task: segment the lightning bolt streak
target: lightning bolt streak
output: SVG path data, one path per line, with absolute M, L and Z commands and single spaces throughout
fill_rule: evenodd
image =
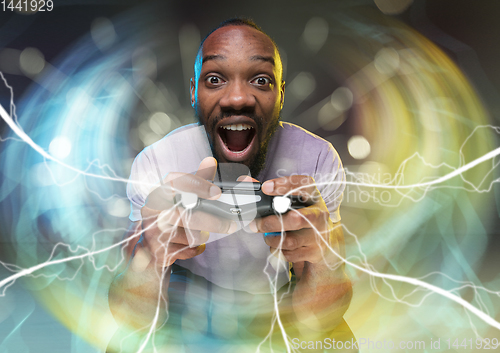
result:
M 86 253 L 57 260 L 49 260 L 32 267 L 20 270 L 19 272 L 0 281 L 0 289 L 9 283 L 14 281 L 21 277 L 30 275 L 30 274 L 46 267 L 67 262 L 74 260 L 83 259 L 87 257 L 91 257 L 95 255 L 109 251 L 113 249 L 122 245 L 127 244 L 132 240 L 136 238 L 141 237 L 144 232 L 155 226 L 156 223 L 152 223 L 151 225 L 145 228 L 140 232 L 136 233 L 125 239 L 112 245 L 102 249 L 98 250 L 92 251 L 82 246 L 78 245 L 75 251 L 82 250 L 86 251 Z M 58 245 L 68 245 L 60 242 L 54 246 L 54 250 Z M 7 264 L 2 263 L 6 269 L 10 270 Z M 4 296 L 6 294 L 3 292 L 0 296 Z M 180 206 L 177 204 L 172 206 L 175 207 Z M 123 233 L 127 230 L 123 229 Z
M 47 159 L 55 162 L 70 170 L 83 175 L 97 178 L 101 179 L 127 183 L 128 179 L 112 177 L 90 173 L 88 173 L 63 162 L 52 156 L 43 149 L 38 145 L 17 125 L 14 122 L 10 116 L 5 110 L 0 103 L 0 116 L 14 132 L 18 136 L 26 143 L 42 156 Z M 2 74 L 0 71 L 0 75 Z
M 90 173 L 87 172 L 74 167 L 55 158 L 48 153 L 31 139 L 12 118 L 3 107 L 0 103 L 0 116 L 12 130 L 15 134 L 43 157 L 79 174 L 100 179 L 120 182 L 125 183 L 132 183 L 150 186 L 155 186 L 157 185 L 138 181 L 130 181 L 127 179 L 117 177 L 113 177 Z M 14 108 L 12 88 L 7 82 L 2 72 L 0 70 L 0 77 L 6 86 L 10 89 L 11 93 L 10 104 Z
M 343 225 L 342 226 L 348 233 L 354 236 L 362 254 L 364 259 L 364 265 L 372 270 L 367 269 L 357 265 L 339 255 L 328 243 L 321 235 L 321 233 L 312 223 L 297 210 L 291 210 L 294 212 L 298 212 L 301 217 L 305 219 L 328 248 L 333 253 L 343 262 L 355 268 L 372 276 L 381 278 L 391 289 L 393 295 L 396 299 L 396 295 L 392 287 L 386 280 L 392 280 L 411 284 L 430 291 L 419 303 L 415 304 L 408 303 L 403 300 L 397 300 L 397 302 L 401 302 L 414 307 L 421 305 L 426 298 L 434 293 L 439 294 L 457 303 L 466 309 L 466 313 L 471 312 L 482 320 L 495 328 L 500 329 L 500 324 L 495 320 L 460 297 L 450 292 L 466 288 L 473 288 L 477 295 L 477 290 L 483 290 L 491 294 L 500 296 L 500 292 L 492 291 L 482 287 L 478 287 L 469 282 L 457 281 L 453 279 L 445 274 L 439 273 L 449 279 L 457 283 L 462 283 L 460 287 L 452 289 L 448 291 L 420 280 L 434 274 L 439 274 L 436 272 L 430 273 L 420 279 L 403 276 L 386 274 L 382 274 L 375 271 L 372 266 L 367 263 L 366 257 L 361 250 L 361 245 L 355 235 L 353 234 Z M 275 298 L 275 321 L 277 319 L 279 324 L 279 302 L 277 299 L 277 293 L 274 289 L 273 293 Z M 287 352 L 291 352 L 290 348 L 287 341 L 288 337 L 284 328 L 280 325 L 283 337 L 287 345 Z M 275 289 L 276 279 L 273 280 L 270 275 L 266 272 L 271 285 Z M 288 195 L 310 186 L 306 185 L 297 188 L 289 192 Z M 260 352 L 260 346 L 270 337 L 270 333 L 259 345 L 257 352 Z M 281 226 L 284 229 L 282 218 L 280 215 Z M 484 308 L 484 306 L 479 298 L 479 305 Z M 381 294 L 373 286 L 372 287 L 380 296 Z M 411 293 L 404 296 L 406 297 L 417 291 L 415 290 Z M 328 184 L 326 183 L 318 183 L 314 185 Z M 483 161 L 477 161 L 473 166 Z M 283 237 L 279 245 L 282 246 Z M 273 253 L 270 257 L 277 254 Z M 338 265 L 332 266 L 337 268 Z
M 288 263 L 280 261 L 284 258 L 279 250 L 281 247 L 285 238 L 284 236 L 285 228 L 283 222 L 283 217 L 279 215 L 281 225 L 282 233 L 279 246 L 275 251 L 268 256 L 268 262 L 264 270 L 267 276 L 272 289 L 273 298 L 274 304 L 275 315 L 268 335 L 264 339 L 257 347 L 257 352 L 260 352 L 260 348 L 266 340 L 270 338 L 275 322 L 277 321 L 281 333 L 286 346 L 287 352 L 290 352 L 290 347 L 289 343 L 288 336 L 281 320 L 279 312 L 279 307 L 282 297 L 279 301 L 277 293 L 278 289 L 277 287 L 279 270 L 276 269 L 274 278 L 274 282 L 271 278 L 270 274 L 266 271 L 270 263 L 270 258 L 273 256 L 278 258 L 278 269 L 281 263 L 286 264 Z M 284 295 L 289 294 L 290 286 Z
M 127 244 L 132 240 L 141 236 L 145 232 L 156 225 L 154 221 L 152 224 L 141 231 L 119 242 L 99 250 L 92 251 L 82 246 L 78 245 L 74 252 L 81 250 L 87 251 L 85 254 L 77 255 L 57 260 L 50 261 L 50 259 L 44 262 L 32 267 L 20 270 L 15 274 L 8 277 L 0 281 L 0 289 L 8 284 L 8 283 L 13 282 L 19 278 L 30 275 L 30 274 L 46 267 L 89 257 L 112 250 L 113 249 L 122 245 Z M 11 265 L 0 262 L 5 268 L 11 271 L 16 271 L 8 267 L 15 265 Z M 54 246 L 51 257 L 52 256 L 56 248 L 60 245 L 68 246 L 64 243 L 60 242 Z M 5 295 L 5 291 L 0 294 L 0 297 Z M 175 204 L 172 208 L 179 206 L 181 204 Z M 127 229 L 123 229 L 124 234 Z M 19 269 L 16 265 L 15 267 Z
M 370 187 L 376 188 L 391 189 L 405 189 L 421 187 L 431 186 L 442 183 L 455 177 L 458 176 L 481 163 L 489 160 L 495 157 L 500 154 L 500 147 L 499 147 L 474 160 L 439 178 L 428 182 L 426 182 L 408 185 L 393 185 L 379 184 L 361 183 L 345 181 L 345 185 L 350 185 Z
M 175 236 L 176 230 L 174 230 L 166 242 L 161 242 L 161 247 L 156 251 L 164 250 L 162 258 L 163 260 L 161 265 L 162 271 L 158 274 L 159 285 L 157 304 L 154 317 L 153 318 L 150 325 L 145 327 L 149 328 L 148 332 L 141 345 L 136 353 L 140 353 L 144 351 L 148 343 L 155 334 L 161 308 L 161 302 L 164 301 L 168 308 L 168 301 L 163 297 L 164 279 L 165 276 L 170 269 L 169 263 L 174 257 L 176 255 L 184 250 L 190 248 L 187 246 L 176 251 L 171 254 L 168 254 L 168 246 L 170 243 L 170 239 Z M 189 217 L 191 213 L 189 209 L 185 209 L 174 222 L 173 229 L 179 227 L 180 222 L 184 215 L 187 215 L 187 222 L 189 222 Z M 144 229 L 140 234 L 144 233 L 147 230 L 157 225 L 158 223 L 159 215 L 151 225 Z M 181 204 L 180 203 L 173 205 L 169 211 L 175 210 Z M 143 330 L 139 329 L 125 337 L 122 342 L 128 337 Z M 191 240 L 194 240 L 194 236 L 188 229 L 188 233 L 191 237 Z M 167 311 L 167 318 L 160 328 L 164 326 L 168 320 L 168 309 Z M 162 232 L 158 238 L 159 238 L 166 232 Z M 172 220 L 171 216 L 168 220 Z M 165 213 L 168 215 L 169 212 Z M 154 347 L 154 340 L 153 345 Z
M 129 242 L 133 239 L 140 236 L 142 234 L 137 234 L 130 237 L 103 249 L 92 251 L 82 246 L 78 245 L 75 251 L 81 250 L 85 250 L 87 252 L 84 254 L 67 257 L 63 259 L 53 260 L 44 262 L 32 267 L 21 270 L 15 274 L 8 277 L 0 281 L 0 289 L 6 285 L 10 282 L 13 282 L 19 278 L 30 275 L 32 273 L 49 266 L 60 264 L 71 261 L 81 259 L 109 251 L 113 249 Z M 58 243 L 54 246 L 56 247 L 59 245 L 67 245 L 63 243 Z M 6 292 L 2 292 L 0 296 L 4 296 Z M 125 228 L 123 231 L 125 232 Z
M 166 274 L 170 269 L 170 266 L 166 266 L 174 256 L 186 248 L 180 249 L 168 256 L 168 247 L 171 238 L 169 237 L 166 243 L 162 244 L 162 248 L 164 249 L 162 267 L 163 269 L 159 277 L 159 281 L 160 285 L 158 293 L 157 305 L 155 315 L 149 328 L 148 333 L 139 349 L 137 353 L 141 353 L 145 349 L 147 344 L 150 340 L 152 335 L 154 335 L 155 329 L 158 322 L 161 306 L 161 302 L 166 301 L 163 297 L 162 293 L 163 289 L 163 279 Z M 177 227 L 183 214 L 189 211 L 185 210 L 181 215 L 174 223 L 174 227 Z M 158 216 L 155 221 L 151 224 L 154 225 L 158 223 Z M 179 204 L 171 208 L 173 211 Z M 162 232 L 159 237 L 164 233 Z M 166 320 L 168 321 L 168 315 Z
M 100 175 L 86 172 L 74 167 L 55 158 L 48 153 L 33 141 L 13 120 L 0 103 L 0 116 L 7 124 L 17 136 L 21 138 L 26 143 L 37 152 L 45 158 L 55 162 L 70 170 L 83 175 L 111 181 L 116 181 L 124 183 L 130 182 L 150 186 L 156 186 L 156 184 L 151 184 L 138 181 L 131 181 L 127 179 Z M 387 189 L 408 189 L 436 185 L 442 183 L 459 175 L 483 162 L 491 159 L 500 154 L 500 147 L 466 164 L 450 173 L 439 178 L 428 182 L 420 183 L 409 185 L 390 185 L 382 184 L 360 183 L 347 181 L 341 182 L 332 182 L 335 183 L 344 183 L 347 185 L 352 185 L 369 187 Z M 0 76 L 8 87 L 9 87 L 2 73 L 0 71 Z
M 455 302 L 471 312 L 486 323 L 500 330 L 500 323 L 491 317 L 475 307 L 460 297 L 451 293 L 448 291 L 441 288 L 415 278 L 397 275 L 380 273 L 366 269 L 351 262 L 336 252 L 321 235 L 321 234 L 313 224 L 297 210 L 292 210 L 293 212 L 297 212 L 314 230 L 319 237 L 332 253 L 338 257 L 340 261 L 363 272 L 375 277 L 397 281 L 410 284 L 424 288 L 434 292 Z M 342 228 L 346 228 L 343 224 Z
M 354 268 L 371 276 L 383 279 L 407 283 L 431 291 L 449 299 L 463 307 L 491 326 L 500 329 L 500 323 L 462 298 L 448 291 L 418 279 L 404 276 L 379 273 L 367 264 L 370 269 L 357 265 L 339 255 L 321 235 L 311 222 L 304 217 L 332 253 L 336 255 L 340 261 Z M 429 187 L 440 184 L 457 176 L 463 177 L 463 173 L 472 168 L 495 157 L 500 154 L 500 148 L 495 149 L 439 178 L 430 181 L 409 185 L 401 185 L 379 184 L 344 181 L 345 185 L 351 185 L 396 190 L 423 187 Z M 129 180 L 121 178 L 88 173 L 71 166 L 53 157 L 34 142 L 14 121 L 4 108 L 0 104 L 0 116 L 12 130 L 15 134 L 46 159 L 53 161 L 74 172 L 96 178 L 127 183 Z M 143 229 L 143 231 L 108 247 L 95 251 L 91 251 L 79 245 L 76 250 L 82 249 L 87 252 L 81 255 L 71 256 L 64 259 L 48 261 L 27 269 L 23 269 L 15 274 L 0 281 L 0 288 L 8 286 L 20 277 L 27 276 L 45 267 L 88 257 L 105 252 L 122 245 L 141 235 L 147 229 Z M 272 280 L 268 275 L 274 296 L 275 320 L 278 324 L 286 343 L 287 351 L 290 352 L 290 348 L 285 330 L 279 316 L 279 305 L 281 301 L 277 295 L 276 279 Z M 157 310 L 147 337 L 139 351 L 143 351 L 153 332 L 159 317 L 160 303 L 163 298 L 160 290 Z M 158 279 L 162 282 L 166 271 L 162 271 Z M 1 71 L 0 76 L 7 86 L 11 88 L 7 83 Z M 476 289 L 485 289 L 476 287 L 471 284 L 467 284 L 461 287 L 472 286 Z M 12 95 L 11 97 L 11 107 L 14 106 Z M 168 256 L 164 258 L 164 266 L 167 260 Z M 488 292 L 498 294 L 497 292 L 488 291 Z M 7 264 L 2 264 L 8 269 Z M 342 225 L 349 233 L 348 229 Z M 5 291 L 0 296 L 5 295 Z M 58 243 L 55 247 L 62 244 Z M 148 183 L 136 182 L 142 184 Z
M 409 303 L 403 299 L 409 296 L 410 296 L 423 287 L 418 287 L 410 293 L 404 295 L 402 299 L 399 299 L 390 283 L 385 279 L 382 280 L 390 289 L 395 300 L 385 296 L 380 292 L 373 282 L 372 277 L 370 279 L 372 290 L 381 297 L 392 302 L 403 303 L 409 306 L 416 307 L 420 306 L 425 300 L 429 296 L 433 294 L 433 292 L 429 293 L 422 298 L 419 303 Z M 493 295 L 500 296 L 500 292 L 490 290 L 486 288 L 474 285 L 472 282 L 458 281 L 443 273 L 435 271 L 417 279 L 422 280 L 434 274 L 438 274 L 456 283 L 462 284 L 462 286 L 451 289 L 447 292 L 457 291 L 463 288 L 472 288 L 477 295 L 479 289 Z M 361 261 L 366 268 L 371 268 L 373 272 L 375 272 L 374 268 L 369 264 L 365 254 L 363 252 L 357 236 L 351 232 L 344 226 L 346 232 L 354 238 L 358 247 L 358 249 L 361 253 L 365 261 L 357 260 Z M 480 297 L 477 300 L 480 307 L 484 309 L 489 316 L 488 311 Z M 467 309 L 465 313 L 468 313 Z M 472 328 L 473 326 L 471 322 Z
M 309 220 L 296 210 L 291 211 L 299 213 L 301 217 L 305 219 L 332 253 L 338 257 L 340 261 L 372 276 L 384 279 L 384 283 L 387 279 L 411 284 L 441 295 L 455 302 L 487 323 L 495 328 L 500 329 L 500 324 L 495 320 L 466 301 L 460 297 L 451 293 L 451 292 L 471 285 L 469 284 L 447 291 L 438 287 L 418 279 L 403 276 L 379 273 L 373 270 L 369 270 L 353 263 L 336 252 L 321 235 L 321 233 Z M 288 341 L 288 336 L 279 316 L 279 303 L 282 301 L 278 299 L 276 283 L 277 278 L 272 279 L 266 271 L 273 290 L 275 316 L 273 321 L 277 321 L 283 336 L 288 352 L 292 351 Z M 164 270 L 159 278 L 160 282 L 160 289 L 158 299 L 158 306 L 147 336 L 137 353 L 141 353 L 145 348 L 152 335 L 154 334 L 154 329 L 158 321 L 160 309 L 160 303 L 163 299 L 161 292 L 165 272 Z M 175 253 L 171 255 L 164 257 L 163 267 L 165 267 L 169 258 L 175 255 Z M 256 352 L 260 352 L 260 347 L 270 336 L 268 335 L 259 345 Z M 282 217 L 280 219 L 283 230 L 284 228 Z M 168 245 L 168 241 L 164 246 L 165 252 Z M 342 225 L 345 230 L 350 233 L 346 227 Z M 498 294 L 497 292 L 488 291 L 488 292 Z M 278 254 L 272 254 L 269 256 L 280 255 Z M 280 242 L 284 241 L 284 236 Z M 430 274 L 423 277 L 431 276 Z

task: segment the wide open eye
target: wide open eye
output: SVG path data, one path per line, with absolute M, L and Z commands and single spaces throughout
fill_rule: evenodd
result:
M 207 84 L 210 86 L 218 86 L 222 84 L 223 82 L 223 81 L 220 77 L 216 76 L 208 76 L 206 79 Z
M 271 84 L 272 80 L 266 77 L 260 76 L 251 81 L 252 84 L 259 86 L 268 86 Z

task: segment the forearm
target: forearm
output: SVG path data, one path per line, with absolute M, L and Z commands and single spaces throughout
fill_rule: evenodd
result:
M 142 259 L 136 254 L 125 270 L 113 280 L 109 290 L 109 307 L 115 319 L 120 327 L 133 330 L 153 325 L 158 328 L 166 319 L 166 311 L 167 293 L 170 276 L 170 267 L 166 268 L 163 272 L 152 264 L 145 266 L 140 266 L 136 263 Z
M 351 282 L 345 273 L 342 265 L 334 270 L 330 269 L 325 262 L 315 264 L 307 262 L 303 262 L 297 266 L 301 270 L 292 297 L 292 306 L 295 317 L 299 324 L 304 325 L 311 329 L 319 331 L 330 331 L 340 324 L 344 314 L 348 308 L 352 297 L 352 289 Z

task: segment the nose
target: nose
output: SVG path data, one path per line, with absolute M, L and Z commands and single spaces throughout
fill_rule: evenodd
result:
M 256 103 L 255 96 L 252 94 L 250 85 L 244 82 L 234 81 L 226 86 L 224 94 L 221 98 L 219 102 L 221 109 L 244 110 L 249 108 L 253 109 Z

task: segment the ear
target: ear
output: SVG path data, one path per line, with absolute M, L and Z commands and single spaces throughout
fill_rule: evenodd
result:
M 283 109 L 284 102 L 285 90 L 285 82 L 283 79 L 281 84 L 280 91 L 280 96 L 281 94 L 280 101 L 280 109 Z
M 195 96 L 196 92 L 196 86 L 194 77 L 190 79 L 190 89 L 191 101 L 191 105 L 194 109 L 196 98 Z

